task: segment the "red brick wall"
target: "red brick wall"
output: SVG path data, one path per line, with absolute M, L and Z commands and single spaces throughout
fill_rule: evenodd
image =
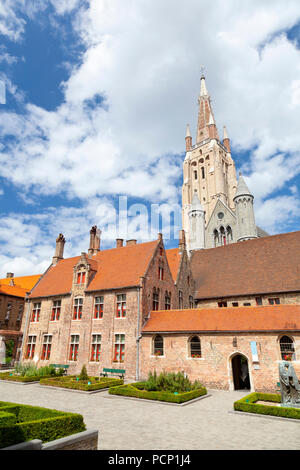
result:
M 151 356 L 153 335 L 144 335 L 141 344 L 141 378 L 146 379 L 149 371 L 160 373 L 164 371 L 175 372 L 184 371 L 191 380 L 198 380 L 208 388 L 230 390 L 234 390 L 231 360 L 233 356 L 239 353 L 246 356 L 249 368 L 251 385 L 251 389 L 257 391 L 276 391 L 276 383 L 279 379 L 278 366 L 281 356 L 278 341 L 279 335 L 271 333 L 267 334 L 218 334 L 214 335 L 200 334 L 202 357 L 198 359 L 190 357 L 188 341 L 193 335 L 182 334 L 164 335 L 164 355 L 159 357 Z M 298 361 L 293 362 L 296 373 L 300 379 L 300 334 L 298 333 L 293 336 Z M 250 341 L 256 341 L 259 360 L 259 369 L 255 369 L 251 354 Z M 233 346 L 233 336 L 237 338 L 237 347 Z

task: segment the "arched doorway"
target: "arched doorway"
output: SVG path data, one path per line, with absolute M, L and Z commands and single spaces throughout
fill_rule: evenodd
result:
M 248 361 L 246 357 L 240 354 L 238 354 L 233 357 L 231 361 L 232 363 L 232 374 L 233 378 L 234 390 L 250 389 L 250 378 L 249 374 Z

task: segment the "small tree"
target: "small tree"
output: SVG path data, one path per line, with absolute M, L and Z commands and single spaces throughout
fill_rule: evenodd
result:
M 79 376 L 79 380 L 88 380 L 89 378 L 87 372 L 86 367 L 87 366 L 83 365 Z

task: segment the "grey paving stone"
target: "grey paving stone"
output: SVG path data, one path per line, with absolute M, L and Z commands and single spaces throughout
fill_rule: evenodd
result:
M 14 384 L 0 382 L 0 400 L 34 405 L 79 413 L 83 415 L 87 428 L 99 430 L 98 450 L 120 450 L 124 449 L 135 450 L 174 450 L 178 449 L 191 450 L 298 450 L 300 442 L 300 423 L 264 419 L 251 415 L 230 413 L 233 409 L 233 402 L 247 394 L 241 391 L 230 392 L 217 390 L 207 390 L 211 396 L 205 400 L 200 400 L 184 407 L 174 407 L 156 403 L 154 404 L 110 396 L 107 391 L 101 393 L 89 395 L 77 394 L 62 390 L 42 388 L 37 385 L 29 385 L 25 387 L 19 387 Z

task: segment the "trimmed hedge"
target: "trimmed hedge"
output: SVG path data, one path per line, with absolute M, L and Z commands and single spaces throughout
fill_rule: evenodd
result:
M 196 398 L 207 394 L 207 391 L 205 387 L 186 392 L 175 394 L 171 392 L 163 391 L 147 391 L 142 389 L 143 385 L 143 382 L 136 383 L 128 384 L 126 385 L 113 387 L 108 390 L 110 394 L 126 396 L 146 399 L 150 400 L 154 400 L 170 402 L 180 404 Z
M 281 395 L 277 394 L 273 394 L 263 393 L 255 392 L 257 393 L 252 393 L 235 402 L 234 403 L 234 410 L 239 411 L 258 414 L 268 415 L 296 419 L 300 419 L 300 408 L 293 408 L 280 406 L 259 404 L 255 403 L 258 401 L 267 401 L 277 403 L 275 404 L 281 403 Z
M 50 409 L 44 408 L 5 402 L 0 402 L 0 412 L 13 413 L 17 422 L 13 424 L 9 423 L 3 424 L 0 419 L 0 448 L 7 447 L 19 443 L 36 439 L 42 440 L 42 442 L 47 442 L 86 430 L 82 415 Z
M 65 377 L 53 378 L 45 378 L 41 379 L 40 384 L 43 385 L 59 387 L 78 390 L 87 391 L 101 390 L 102 389 L 112 387 L 112 386 L 123 385 L 124 382 L 123 379 L 112 378 L 108 378 L 104 377 L 99 379 L 100 378 L 96 378 L 90 377 L 91 384 L 89 385 L 85 382 L 80 381 L 76 381 L 76 376 L 63 376 Z
M 38 382 L 43 377 L 41 376 L 27 376 L 13 375 L 12 376 L 10 372 L 6 372 L 4 373 L 0 373 L 0 380 L 12 381 L 19 382 Z M 53 377 L 53 375 L 49 375 L 51 376 L 44 376 L 43 378 L 49 377 Z
M 16 416 L 14 413 L 10 413 L 6 411 L 0 411 L 0 427 L 16 424 L 17 420 Z

